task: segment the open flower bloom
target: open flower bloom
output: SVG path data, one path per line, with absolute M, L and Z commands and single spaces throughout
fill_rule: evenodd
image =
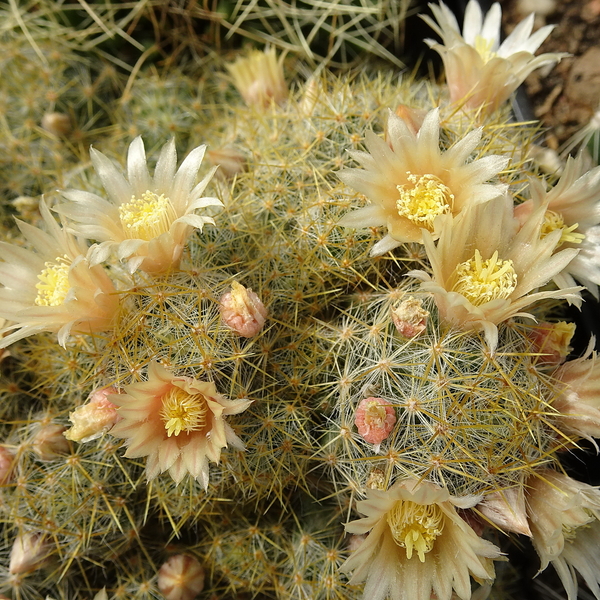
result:
M 191 151 L 176 172 L 177 158 L 174 139 L 163 147 L 157 162 L 154 177 L 149 176 L 143 141 L 138 137 L 130 144 L 127 161 L 127 178 L 106 156 L 92 148 L 90 154 L 93 165 L 109 197 L 109 201 L 89 192 L 73 190 L 62 191 L 63 196 L 70 202 L 58 206 L 56 210 L 74 221 L 74 229 L 79 235 L 101 242 L 90 249 L 90 259 L 93 265 L 106 260 L 111 252 L 116 249 L 119 260 L 128 259 L 128 267 L 132 272 L 139 268 L 149 273 L 163 273 L 178 265 L 187 239 L 193 228 L 202 229 L 206 223 L 214 224 L 212 217 L 196 215 L 194 211 L 210 206 L 220 206 L 221 202 L 215 198 L 201 196 L 214 173 L 214 167 L 200 183 L 194 185 L 205 151 L 205 145 Z
M 55 221 L 45 203 L 40 201 L 40 210 L 47 232 L 18 220 L 18 225 L 24 236 L 35 250 L 30 250 L 1 241 L 0 248 L 3 260 L 0 264 L 0 282 L 4 287 L 0 289 L 0 318 L 13 323 L 0 330 L 0 347 L 5 347 L 20 339 L 42 331 L 57 332 L 59 342 L 63 347 L 71 333 L 90 333 L 110 329 L 119 301 L 118 295 L 111 281 L 101 266 L 90 266 L 84 255 L 88 248 Z M 1 334 L 12 331 L 4 338 Z
M 577 600 L 577 576 L 575 571 L 579 572 L 594 595 L 600 599 L 600 555 L 598 551 L 600 543 L 600 490 L 596 488 L 549 469 L 543 469 L 528 481 L 528 494 L 527 503 L 533 544 L 541 560 L 540 573 L 552 562 L 565 588 L 569 600 Z
M 535 210 L 525 224 L 518 230 L 513 214 L 512 200 L 506 196 L 476 207 L 454 219 L 440 217 L 438 224 L 441 231 L 437 247 L 430 232 L 424 231 L 424 244 L 432 269 L 432 276 L 424 271 L 412 271 L 408 274 L 422 280 L 421 289 L 433 294 L 441 317 L 446 323 L 464 330 L 483 330 L 491 352 L 495 350 L 498 336 L 497 325 L 513 316 L 532 316 L 521 311 L 536 301 L 546 298 L 566 299 L 576 304 L 580 303 L 579 288 L 572 288 L 534 292 L 562 271 L 577 253 L 576 249 L 565 249 L 554 253 L 562 232 L 557 230 L 542 238 L 540 234 L 546 209 L 545 204 Z
M 494 3 L 484 19 L 479 3 L 475 0 L 470 0 L 466 9 L 462 35 L 457 21 L 451 10 L 441 1 L 439 5 L 429 4 L 436 21 L 425 15 L 421 16 L 442 39 L 443 45 L 427 38 L 427 44 L 440 54 L 444 63 L 446 78 L 452 102 L 463 102 L 467 107 L 492 112 L 502 105 L 531 72 L 542 66 L 555 63 L 567 54 L 549 53 L 535 57 L 534 53 L 553 29 L 552 25 L 543 27 L 531 35 L 534 22 L 534 13 L 521 22 L 500 45 L 501 25 L 501 11 L 499 3 Z
M 232 64 L 227 66 L 236 87 L 248 106 L 255 106 L 259 108 L 266 108 L 272 103 L 281 104 L 288 98 L 288 90 L 283 71 L 283 55 L 277 60 L 275 48 L 268 48 L 263 51 L 254 50 L 246 57 L 240 57 Z
M 534 209 L 547 202 L 547 206 L 542 235 L 546 235 L 557 228 L 562 230 L 559 246 L 578 248 L 580 252 L 562 273 L 554 279 L 561 288 L 575 285 L 574 278 L 581 282 L 597 297 L 600 280 L 600 263 L 597 258 L 600 251 L 600 228 L 596 227 L 600 224 L 600 166 L 584 173 L 585 168 L 583 156 L 576 158 L 569 157 L 562 175 L 557 184 L 547 192 L 544 183 L 537 179 L 532 179 L 529 186 L 531 198 L 515 208 L 515 214 L 521 222 L 525 221 Z
M 584 357 L 567 362 L 554 372 L 553 376 L 565 385 L 564 391 L 552 402 L 552 409 L 558 411 L 558 418 L 561 430 L 568 435 L 574 434 L 588 439 L 596 445 L 594 438 L 600 438 L 600 366 L 595 351 L 589 359 L 589 353 Z
M 471 508 L 482 498 L 473 496 L 461 498 L 452 497 L 449 492 L 430 482 L 406 479 L 398 482 L 386 491 L 370 489 L 367 499 L 357 503 L 357 510 L 367 517 L 346 524 L 346 531 L 359 535 L 368 533 L 367 537 L 341 567 L 342 572 L 354 572 L 350 582 L 355 583 L 366 580 L 363 599 L 368 600 L 383 600 L 389 596 L 389 600 L 430 600 L 434 596 L 440 600 L 450 600 L 453 590 L 461 600 L 471 600 L 470 575 L 479 581 L 495 579 L 493 560 L 501 556 L 499 549 L 491 543 L 480 538 L 458 514 L 456 508 Z
M 365 169 L 345 169 L 338 174 L 341 180 L 368 198 L 372 204 L 345 215 L 338 224 L 348 227 L 370 227 L 387 226 L 388 234 L 372 248 L 372 256 L 381 255 L 405 242 L 422 242 L 422 230 L 434 231 L 433 222 L 438 215 L 459 213 L 469 206 L 485 202 L 504 193 L 506 187 L 482 183 L 493 177 L 506 166 L 508 159 L 498 156 L 489 156 L 466 163 L 482 137 L 481 129 L 475 129 L 443 153 L 439 147 L 439 110 L 435 109 L 427 114 L 418 133 L 414 133 L 404 120 L 390 111 L 388 115 L 388 143 L 372 132 L 367 133 L 365 142 L 369 152 L 349 152 Z
M 147 457 L 146 472 L 148 481 L 167 470 L 178 484 L 187 473 L 199 480 L 206 490 L 209 480 L 209 461 L 219 463 L 221 450 L 229 445 L 243 450 L 243 444 L 226 422 L 224 417 L 242 412 L 252 403 L 248 400 L 229 400 L 217 392 L 215 384 L 183 376 L 177 376 L 156 362 L 151 362 L 148 369 L 148 381 L 126 385 L 124 394 L 109 395 L 108 399 L 118 407 L 117 411 L 121 419 L 110 431 L 111 435 L 125 439 L 126 451 L 125 456 L 132 458 Z

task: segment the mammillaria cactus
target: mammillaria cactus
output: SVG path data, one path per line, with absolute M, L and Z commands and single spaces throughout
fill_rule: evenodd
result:
M 483 69 L 472 71 L 460 98 L 445 85 L 405 77 L 365 60 L 363 72 L 321 70 L 304 78 L 289 71 L 304 55 L 256 49 L 207 59 L 201 93 L 186 133 L 187 156 L 177 170 L 180 124 L 149 136 L 148 159 L 135 120 L 142 99 L 128 94 L 158 80 L 155 65 L 126 84 L 126 102 L 106 101 L 109 128 L 60 167 L 61 192 L 44 183 L 36 222 L 3 227 L 0 302 L 0 389 L 1 405 L 0 518 L 3 529 L 0 592 L 15 599 L 166 598 L 314 600 L 437 600 L 506 598 L 494 579 L 503 577 L 507 537 L 530 537 L 543 569 L 553 564 L 570 600 L 577 598 L 577 572 L 600 600 L 596 548 L 600 539 L 600 491 L 565 472 L 564 455 L 600 433 L 600 383 L 593 345 L 581 356 L 569 356 L 575 325 L 565 321 L 564 305 L 581 305 L 584 285 L 594 294 L 600 282 L 594 232 L 600 225 L 599 167 L 586 169 L 584 156 L 567 160 L 562 176 L 544 180 L 527 156 L 535 134 L 530 124 L 510 122 L 507 98 L 526 71 L 558 56 L 536 61 L 531 52 L 548 30 L 530 36 L 530 19 L 511 40 L 526 48 L 523 67 L 506 57 L 510 43 L 497 48 L 498 7 L 485 19 L 471 2 L 462 36 L 451 26 L 462 53 L 478 53 Z M 171 103 L 190 102 L 188 65 L 183 60 L 161 91 Z M 496 90 L 488 86 L 481 51 L 502 53 L 505 80 Z M 448 10 L 435 5 L 439 31 L 447 37 Z

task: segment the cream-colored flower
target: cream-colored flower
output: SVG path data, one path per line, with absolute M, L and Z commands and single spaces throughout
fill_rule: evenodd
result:
M 19 228 L 34 250 L 30 250 L 0 241 L 0 247 L 4 262 L 0 263 L 0 282 L 4 287 L 0 289 L 0 317 L 12 323 L 0 330 L 0 335 L 13 331 L 4 337 L 0 337 L 0 348 L 5 347 L 20 339 L 42 331 L 57 332 L 59 343 L 64 346 L 71 333 L 90 333 L 110 329 L 119 301 L 118 296 L 111 281 L 101 266 L 90 266 L 84 255 L 89 249 L 55 221 L 45 203 L 41 200 L 40 209 L 47 232 L 18 220 Z
M 531 212 L 546 202 L 547 208 L 542 235 L 557 229 L 562 229 L 559 246 L 576 248 L 581 250 L 566 269 L 554 279 L 561 288 L 575 285 L 575 279 L 581 282 L 598 298 L 598 286 L 600 282 L 600 262 L 597 257 L 600 252 L 599 228 L 600 220 L 600 166 L 586 172 L 584 158 L 581 154 L 578 158 L 569 157 L 560 180 L 553 188 L 547 191 L 543 182 L 537 179 L 532 179 L 529 186 L 531 198 L 515 208 L 515 215 L 522 221 L 526 220 Z
M 366 581 L 363 599 L 369 600 L 429 600 L 433 597 L 443 600 L 450 600 L 454 591 L 461 600 L 471 600 L 470 575 L 479 581 L 491 580 L 495 577 L 493 559 L 501 557 L 500 550 L 491 543 L 480 538 L 458 514 L 456 508 L 471 508 L 481 499 L 473 496 L 461 498 L 452 497 L 448 491 L 426 481 L 402 480 L 386 491 L 372 489 L 367 492 L 367 499 L 357 503 L 357 509 L 366 517 L 346 524 L 346 531 L 359 535 L 368 533 L 367 537 L 343 564 L 341 570 L 346 573 L 354 571 L 350 583 Z
M 542 238 L 540 234 L 546 209 L 545 204 L 535 210 L 519 230 L 513 215 L 513 201 L 506 196 L 473 208 L 454 219 L 450 217 L 439 222 L 441 232 L 437 246 L 429 232 L 423 234 L 425 248 L 431 264 L 432 275 L 421 271 L 412 271 L 408 274 L 422 280 L 421 289 L 433 294 L 441 317 L 446 323 L 464 330 L 482 330 L 492 353 L 497 345 L 497 325 L 513 316 L 532 316 L 522 312 L 524 308 L 544 298 L 566 299 L 577 304 L 581 301 L 578 287 L 544 291 L 534 291 L 544 285 L 564 269 L 577 253 L 576 249 L 566 249 L 554 252 L 562 232 L 557 230 Z
M 156 362 L 149 364 L 147 381 L 126 386 L 124 394 L 111 395 L 108 399 L 118 407 L 117 411 L 121 419 L 110 431 L 111 435 L 124 439 L 127 450 L 124 456 L 134 458 L 147 456 L 146 473 L 149 481 L 166 470 L 178 484 L 187 473 L 199 480 L 206 490 L 209 480 L 209 461 L 219 463 L 221 450 L 229 445 L 243 450 L 243 444 L 226 422 L 224 417 L 244 411 L 253 402 L 248 400 L 230 400 L 218 393 L 214 383 L 197 380 L 190 377 L 178 376 Z
M 438 109 L 434 109 L 427 114 L 418 133 L 414 133 L 404 120 L 390 111 L 388 117 L 387 142 L 370 131 L 366 135 L 366 145 L 369 152 L 350 152 L 364 169 L 345 169 L 338 174 L 341 180 L 368 198 L 372 204 L 345 215 L 339 225 L 356 228 L 386 226 L 388 234 L 372 248 L 372 256 L 381 255 L 405 242 L 421 242 L 423 228 L 433 233 L 435 217 L 444 214 L 458 214 L 469 206 L 486 202 L 504 193 L 505 186 L 484 184 L 506 166 L 508 159 L 498 156 L 490 156 L 467 162 L 481 139 L 482 129 L 475 129 L 444 152 L 440 151 L 439 143 L 440 126 Z
M 437 5 L 429 4 L 436 21 L 425 15 L 421 16 L 442 39 L 443 45 L 427 38 L 427 44 L 440 54 L 444 63 L 446 78 L 452 102 L 462 102 L 468 107 L 492 112 L 504 103 L 531 72 L 540 67 L 557 62 L 567 55 L 560 53 L 549 53 L 534 57 L 535 52 L 553 29 L 552 25 L 543 27 L 531 35 L 534 22 L 534 13 L 522 21 L 500 45 L 501 25 L 501 9 L 499 3 L 494 3 L 484 19 L 479 3 L 475 0 L 470 0 L 466 9 L 462 35 L 457 21 L 451 10 L 442 2 Z
M 275 48 L 268 48 L 263 51 L 252 50 L 247 57 L 240 57 L 232 64 L 227 66 L 235 86 L 242 96 L 247 105 L 266 109 L 271 103 L 282 104 L 288 98 L 288 90 L 283 71 L 283 63 L 284 55 L 277 59 Z
M 549 469 L 543 469 L 528 481 L 528 494 L 527 503 L 533 544 L 541 560 L 540 573 L 552 562 L 567 592 L 568 600 L 577 600 L 577 570 L 580 574 L 596 598 L 600 598 L 600 555 L 598 551 L 600 541 L 600 490 Z
M 595 352 L 589 358 L 589 351 L 584 357 L 566 362 L 552 375 L 566 386 L 552 404 L 552 409 L 559 411 L 557 415 L 561 430 L 566 434 L 574 434 L 588 439 L 596 445 L 594 438 L 600 438 L 600 363 Z
M 198 185 L 194 185 L 205 151 L 205 146 L 199 146 L 190 152 L 176 172 L 177 158 L 174 139 L 162 148 L 153 177 L 149 175 L 143 141 L 138 136 L 129 147 L 127 162 L 127 178 L 106 156 L 92 148 L 90 154 L 93 165 L 109 197 L 109 201 L 89 192 L 73 190 L 62 191 L 63 196 L 70 202 L 58 206 L 56 210 L 73 221 L 75 231 L 86 238 L 100 241 L 90 251 L 90 259 L 93 265 L 105 261 L 114 249 L 120 260 L 128 259 L 128 267 L 132 272 L 139 268 L 149 273 L 162 273 L 178 266 L 187 238 L 194 228 L 202 229 L 206 223 L 214 224 L 212 217 L 195 214 L 196 209 L 223 205 L 217 198 L 201 196 L 214 173 L 214 167 Z

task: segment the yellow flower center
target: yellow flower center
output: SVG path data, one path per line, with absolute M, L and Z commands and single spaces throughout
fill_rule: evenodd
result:
M 492 51 L 494 41 L 479 35 L 475 37 L 474 48 L 478 53 L 481 57 L 484 63 L 486 63 L 496 56 L 496 53 Z
M 450 212 L 454 196 L 446 185 L 437 177 L 431 174 L 426 174 L 418 178 L 409 172 L 407 178 L 411 185 L 397 186 L 400 197 L 396 202 L 396 207 L 399 215 L 407 218 L 416 224 L 429 230 L 433 230 L 433 221 L 438 215 Z
M 183 431 L 187 433 L 194 431 L 198 431 L 205 427 L 207 420 L 208 406 L 205 397 L 200 393 L 192 395 L 180 388 L 173 386 L 162 399 L 162 408 L 160 414 L 165 426 L 169 438 L 173 435 L 177 436 Z
M 574 233 L 578 226 L 578 222 L 566 228 L 562 215 L 556 212 L 548 210 L 545 214 L 544 221 L 541 229 L 540 236 L 542 238 L 546 237 L 549 233 L 558 229 L 562 229 L 562 234 L 557 244 L 556 248 L 565 243 L 579 244 L 585 239 L 585 235 L 581 233 Z
M 34 302 L 38 306 L 58 306 L 63 303 L 71 286 L 68 277 L 71 262 L 67 255 L 63 257 L 57 257 L 54 262 L 46 262 L 45 267 L 38 276 L 38 282 L 36 286 L 38 293 Z
M 452 286 L 450 290 L 461 294 L 476 306 L 486 303 L 499 298 L 508 299 L 517 286 L 517 275 L 514 269 L 512 260 L 499 260 L 497 250 L 489 260 L 483 260 L 479 251 L 475 250 L 474 257 L 457 265 L 451 278 Z
M 444 514 L 436 504 L 422 505 L 409 501 L 399 500 L 387 514 L 387 522 L 393 537 L 397 545 L 406 549 L 406 556 L 410 560 L 415 550 L 421 562 L 425 562 L 425 554 L 432 550 L 435 540 L 442 532 L 444 525 Z
M 159 236 L 164 233 L 169 231 L 171 225 L 177 216 L 170 199 L 147 190 L 140 198 L 132 197 L 130 202 L 123 204 L 119 207 L 120 220 L 128 239 L 140 239 L 148 241 Z

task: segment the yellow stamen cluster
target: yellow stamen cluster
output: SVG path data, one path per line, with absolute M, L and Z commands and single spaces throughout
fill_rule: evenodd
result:
M 396 186 L 401 197 L 396 201 L 396 207 L 399 215 L 407 218 L 416 224 L 429 230 L 433 230 L 433 221 L 439 215 L 444 214 L 450 211 L 454 200 L 454 196 L 446 185 L 437 177 L 431 174 L 426 174 L 420 177 L 409 172 L 407 178 L 411 185 Z
M 451 291 L 459 293 L 469 300 L 473 305 L 478 306 L 499 298 L 508 299 L 517 286 L 517 275 L 514 269 L 512 260 L 499 260 L 497 250 L 489 260 L 483 260 L 479 250 L 475 250 L 474 257 L 457 265 L 451 278 L 454 283 L 451 287 Z
M 172 387 L 165 395 L 162 399 L 162 407 L 160 414 L 165 426 L 169 438 L 173 435 L 178 436 L 182 431 L 187 433 L 200 430 L 206 426 L 208 409 L 205 397 L 201 394 L 191 395 L 184 390 L 178 387 Z
M 557 249 L 561 245 L 565 243 L 579 244 L 585 239 L 585 235 L 581 233 L 575 233 L 575 231 L 578 227 L 578 222 L 566 228 L 562 215 L 554 211 L 547 210 L 545 214 L 544 221 L 541 229 L 540 236 L 542 238 L 546 237 L 549 233 L 558 229 L 562 229 L 562 234 L 557 245 Z
M 435 540 L 442 532 L 444 525 L 444 514 L 436 504 L 422 505 L 409 501 L 399 500 L 387 514 L 387 522 L 393 537 L 397 545 L 406 549 L 406 556 L 410 560 L 415 550 L 421 562 L 425 562 L 425 554 L 432 550 Z
M 119 211 L 120 219 L 128 239 L 140 239 L 148 241 L 159 236 L 164 233 L 169 231 L 172 223 L 178 218 L 169 198 L 147 190 L 140 198 L 132 197 L 131 201 L 120 206 Z
M 492 40 L 479 35 L 475 37 L 475 41 L 474 45 L 475 49 L 483 60 L 484 64 L 488 62 L 497 55 L 492 51 L 493 41 Z
M 63 257 L 57 257 L 54 262 L 46 262 L 43 269 L 38 276 L 39 281 L 36 285 L 38 294 L 34 302 L 38 306 L 58 306 L 63 303 L 71 286 L 69 282 L 68 276 L 71 263 L 70 259 L 66 255 Z

